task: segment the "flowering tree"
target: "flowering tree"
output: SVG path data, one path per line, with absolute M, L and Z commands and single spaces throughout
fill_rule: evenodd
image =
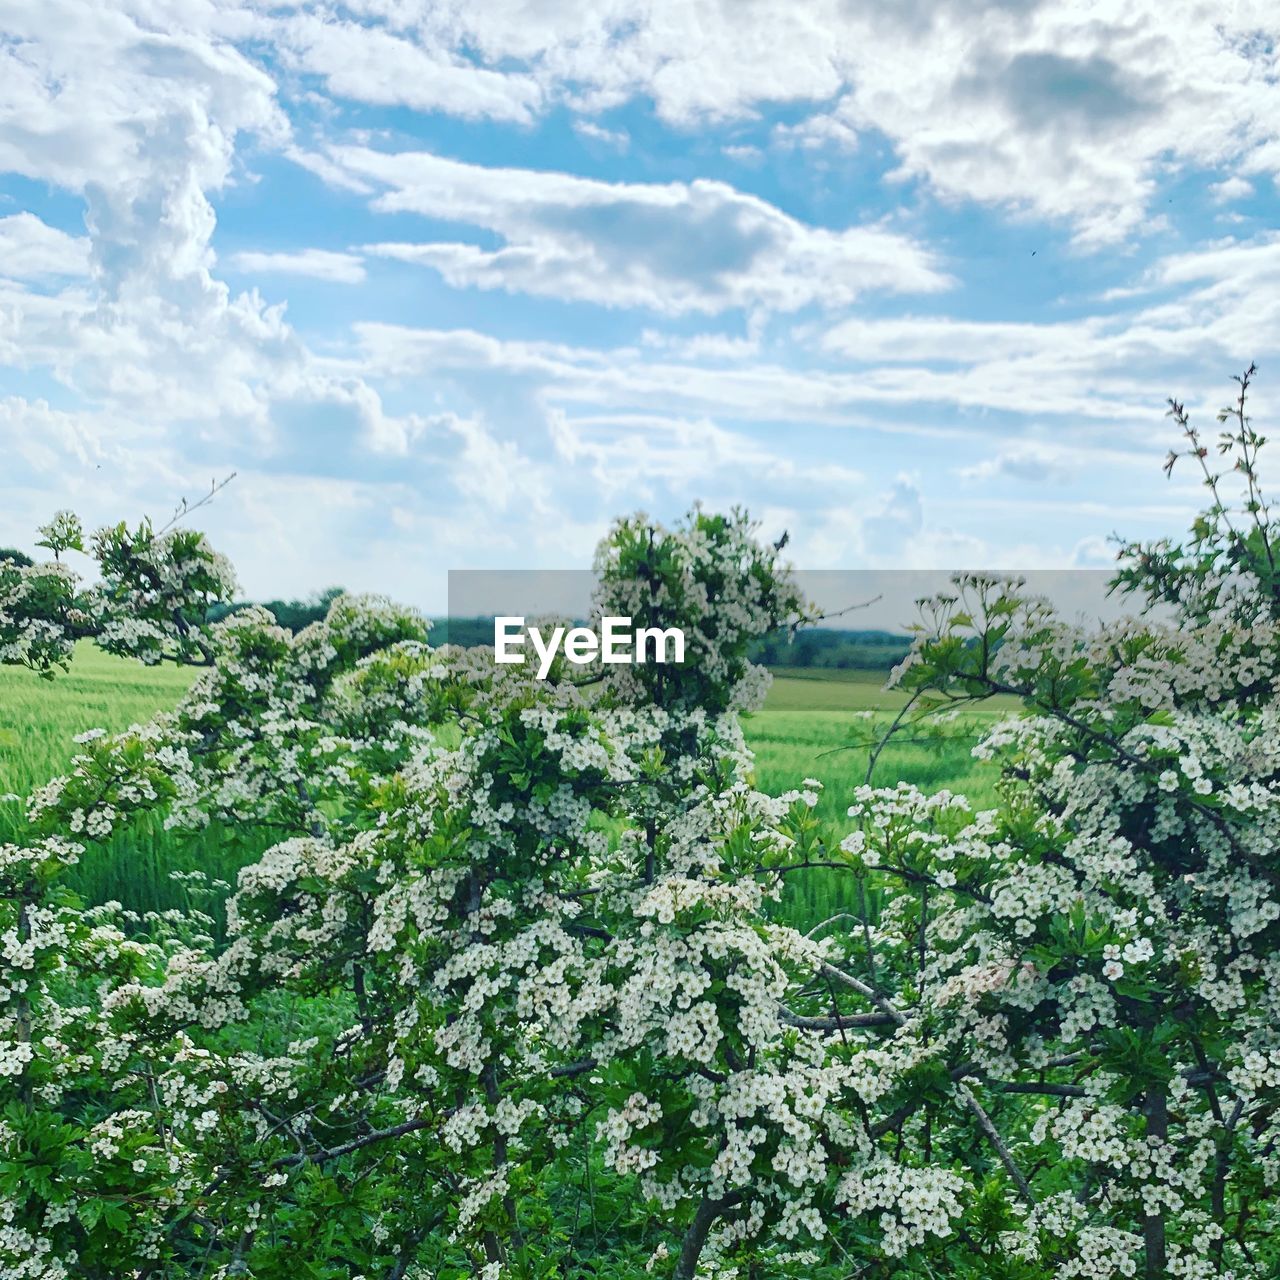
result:
M 889 905 L 878 941 L 919 958 L 913 1017 L 921 1051 L 938 1058 L 962 1099 L 979 1094 L 1006 1128 L 988 1135 L 1021 1202 L 1018 1227 L 1004 1233 L 1010 1255 L 1054 1264 L 1056 1275 L 1238 1276 L 1275 1274 L 1280 1258 L 1273 1236 L 1278 1049 L 1275 1000 L 1280 916 L 1280 755 L 1276 673 L 1280 666 L 1275 556 L 1280 537 L 1263 496 L 1257 462 L 1262 443 L 1245 413 L 1251 368 L 1240 378 L 1237 404 L 1223 412 L 1219 450 L 1244 491 L 1236 504 L 1179 402 L 1170 402 L 1214 498 L 1186 545 L 1125 546 L 1117 584 L 1160 609 L 1090 633 L 1065 623 L 1043 602 L 1024 598 L 1007 583 L 971 576 L 931 607 L 918 650 L 897 676 L 904 688 L 935 691 L 953 702 L 1002 692 L 1022 698 L 1028 713 L 996 730 L 980 749 L 1004 766 L 1004 803 L 996 813 L 972 814 L 956 799 L 904 790 L 859 794 L 860 828 L 843 844 L 850 857 L 912 886 Z
M 1187 547 L 1128 548 L 1120 580 L 1165 609 L 1094 633 L 1073 628 L 1010 583 L 971 577 L 928 607 L 913 656 L 894 677 L 926 714 L 1000 691 L 1027 707 L 981 746 L 1004 770 L 1000 806 L 978 814 L 959 796 L 866 787 L 853 796 L 847 838 L 832 843 L 814 815 L 817 783 L 775 798 L 758 791 L 738 717 L 760 703 L 767 679 L 746 657 L 756 637 L 809 616 L 783 565 L 743 516 L 694 513 L 676 528 L 622 520 L 600 547 L 596 612 L 686 628 L 688 661 L 664 669 L 556 664 L 545 682 L 474 651 L 431 646 L 424 619 L 379 599 L 340 596 L 324 621 L 291 636 L 259 609 L 206 620 L 234 588 L 230 570 L 197 533 L 116 527 L 91 539 L 102 582 L 85 588 L 62 558 L 86 544 L 70 516 L 45 530 L 51 564 L 0 563 L 0 656 L 51 672 L 85 636 L 118 653 L 202 668 L 176 709 L 118 735 L 86 734 L 69 772 L 29 797 L 24 836 L 0 852 L 0 1263 L 14 1277 L 367 1277 L 733 1276 L 1268 1277 L 1280 1266 L 1271 1205 L 1280 1045 L 1276 1032 L 1280 738 L 1272 529 L 1245 407 L 1246 375 L 1226 453 L 1243 458 L 1244 510 L 1232 509 L 1216 476 L 1213 508 Z M 271 847 L 238 877 L 220 945 L 197 913 L 160 918 L 141 936 L 110 905 L 86 910 L 61 884 L 85 845 L 153 813 L 177 833 L 215 821 L 262 829 Z M 785 879 L 821 866 L 861 879 L 876 910 L 800 933 L 775 922 L 770 907 Z

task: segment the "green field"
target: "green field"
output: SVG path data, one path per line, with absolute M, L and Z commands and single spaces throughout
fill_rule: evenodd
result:
M 869 736 L 902 706 L 902 696 L 883 691 L 883 673 L 811 670 L 778 672 L 765 709 L 747 719 L 746 732 L 757 757 L 757 782 L 765 790 L 780 792 L 812 776 L 825 784 L 820 809 L 830 839 L 836 843 L 849 827 L 846 812 L 852 791 L 866 779 Z M 189 670 L 144 667 L 81 644 L 70 672 L 48 682 L 17 668 L 0 668 L 0 796 L 22 794 L 63 770 L 75 752 L 74 735 L 94 726 L 115 732 L 173 705 L 192 678 Z M 170 871 L 199 868 L 214 878 L 233 880 L 237 869 L 261 850 L 226 829 L 211 829 L 194 838 L 152 829 L 127 833 L 91 851 L 71 873 L 71 885 L 90 903 L 113 899 L 138 912 L 186 905 L 184 891 L 169 880 Z M 969 755 L 972 737 L 944 745 L 911 741 L 909 735 L 889 746 L 879 757 L 873 780 L 876 786 L 908 781 L 930 790 L 946 787 L 965 793 L 979 806 L 994 801 L 994 773 Z M 790 882 L 783 915 L 801 925 L 855 905 L 856 886 L 837 872 L 810 871 Z M 22 821 L 21 804 L 9 798 L 0 800 L 0 841 L 14 838 Z M 975 727 L 1011 712 L 1015 704 L 998 698 L 968 713 Z
M 194 677 L 191 670 L 166 666 L 150 667 L 108 655 L 86 642 L 81 642 L 70 671 L 59 674 L 51 681 L 14 667 L 0 667 L 0 797 L 0 841 L 12 840 L 22 825 L 22 806 L 11 796 L 24 796 L 31 788 L 62 772 L 78 749 L 73 737 L 91 727 L 117 732 L 173 706 Z M 184 891 L 169 879 L 170 871 L 200 868 L 212 878 L 234 879 L 236 871 L 256 852 L 237 842 L 234 833 L 216 829 L 180 839 L 157 828 L 127 833 L 89 849 L 80 864 L 69 873 L 69 882 L 90 904 L 114 900 L 137 912 L 189 905 Z
M 885 673 L 810 669 L 777 671 L 765 708 L 747 721 L 746 734 L 756 755 L 758 785 L 775 794 L 810 776 L 825 784 L 818 810 L 832 844 L 850 830 L 847 810 L 853 791 L 867 781 L 869 751 L 866 742 L 875 740 L 906 701 L 902 694 L 884 691 Z M 995 800 L 995 770 L 971 758 L 971 746 L 982 726 L 1016 711 L 1015 701 L 997 697 L 965 713 L 974 728 L 961 740 L 944 744 L 914 741 L 904 732 L 879 754 L 871 781 L 876 787 L 908 782 L 930 792 L 945 788 L 965 794 L 977 806 L 991 806 Z M 805 928 L 838 912 L 857 908 L 857 886 L 851 877 L 834 871 L 812 870 L 790 879 L 782 915 L 788 921 Z

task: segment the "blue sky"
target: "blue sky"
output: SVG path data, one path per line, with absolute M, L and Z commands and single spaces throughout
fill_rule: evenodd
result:
M 1159 472 L 1173 435 L 1165 398 L 1177 394 L 1209 425 L 1240 367 L 1258 361 L 1257 420 L 1280 401 L 1280 13 L 1272 3 L 1200 4 L 825 0 L 606 0 L 586 7 L 553 0 L 365 0 L 322 6 L 237 0 L 0 0 L 0 542 L 30 546 L 34 524 L 71 505 L 91 523 L 167 512 L 231 469 L 238 478 L 201 517 L 254 596 L 300 593 L 338 582 L 441 608 L 448 568 L 582 567 L 612 516 L 639 509 L 670 519 L 694 502 L 747 505 L 805 568 L 1072 567 L 1104 563 L 1107 536 L 1178 533 L 1201 498 L 1193 476 Z

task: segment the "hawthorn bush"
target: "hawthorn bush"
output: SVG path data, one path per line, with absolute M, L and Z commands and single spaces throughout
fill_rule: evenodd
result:
M 1245 414 L 1248 372 L 1219 444 L 1244 492 L 1235 503 L 1179 404 L 1172 406 L 1213 494 L 1187 545 L 1126 546 L 1116 584 L 1157 608 L 1097 631 L 1080 630 L 1012 582 L 969 575 L 925 608 L 913 653 L 893 677 L 913 698 L 900 727 L 999 691 L 1026 704 L 979 748 L 1002 763 L 1001 805 L 981 813 L 950 793 L 867 787 L 850 796 L 848 837 L 829 847 L 814 816 L 815 783 L 777 797 L 758 791 L 739 722 L 767 687 L 746 653 L 764 634 L 810 617 L 775 549 L 758 543 L 746 516 L 694 513 L 676 528 L 622 520 L 599 550 L 597 611 L 686 627 L 690 659 L 680 668 L 556 667 L 544 682 L 477 651 L 432 646 L 422 617 L 379 598 L 339 596 L 323 621 L 292 635 L 259 609 L 207 620 L 236 590 L 230 567 L 196 531 L 115 526 L 88 541 L 100 579 L 87 587 L 64 560 L 87 544 L 66 512 L 43 531 L 50 563 L 0 562 L 0 659 L 53 675 L 84 636 L 114 652 L 201 668 L 177 709 L 115 736 L 88 731 L 70 771 L 29 796 L 24 838 L 0 851 L 0 1269 L 6 1277 L 519 1278 L 586 1276 L 1044 1278 L 1274 1276 L 1280 1044 L 1280 535 L 1260 490 L 1258 437 Z M 117 904 L 85 909 L 60 877 L 92 842 L 146 817 L 189 832 L 213 821 L 262 828 L 274 841 L 227 900 L 228 941 L 216 946 L 199 911 L 152 916 L 141 934 Z M 800 932 L 773 922 L 768 907 L 786 877 L 835 866 L 866 883 L 877 912 Z

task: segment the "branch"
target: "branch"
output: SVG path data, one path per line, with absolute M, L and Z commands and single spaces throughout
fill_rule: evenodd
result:
M 888 1013 L 872 1013 L 849 1015 L 836 1014 L 835 1016 L 806 1016 L 797 1014 L 779 1004 L 778 1011 L 779 1019 L 786 1025 L 800 1029 L 827 1031 L 868 1028 L 895 1025 L 900 1025 L 895 1017 Z
M 236 476 L 237 472 L 233 471 L 220 481 L 215 479 L 211 480 L 210 489 L 204 496 L 194 503 L 188 504 L 186 499 L 182 498 L 168 521 L 162 526 L 154 531 L 155 535 L 162 534 L 177 524 L 191 513 L 210 503 L 218 493 L 228 485 Z
M 900 1026 L 905 1026 L 911 1016 L 899 1010 L 884 996 L 855 976 L 824 962 L 819 966 L 818 973 L 822 976 L 841 983 L 862 995 L 888 1016 L 890 1020 Z
M 693 1221 L 685 1232 L 679 1257 L 674 1274 L 674 1280 L 693 1280 L 707 1236 L 716 1219 L 725 1209 L 733 1207 L 743 1199 L 744 1192 L 737 1191 L 718 1199 L 704 1198 L 700 1204 Z
M 842 609 L 829 613 L 814 615 L 805 621 L 812 623 L 836 619 L 844 616 L 849 613 L 865 609 L 878 602 L 883 598 L 882 594 L 865 601 L 852 604 Z
M 1038 1095 L 1065 1098 L 1080 1098 L 1088 1096 L 1088 1091 L 1081 1086 L 1048 1082 L 1019 1082 L 985 1081 L 989 1086 L 1004 1093 L 1017 1094 Z
M 997 1153 L 1003 1165 L 1018 1188 L 1023 1200 L 1033 1208 L 1037 1202 L 1034 1194 L 1026 1178 L 1022 1173 L 988 1115 L 966 1085 L 960 1082 L 957 1087 L 960 1096 L 977 1120 L 981 1129 Z
M 593 1070 L 598 1066 L 597 1059 L 589 1058 L 572 1063 L 566 1064 L 552 1068 L 549 1075 L 553 1078 L 562 1079 L 576 1078 Z
M 272 1167 L 286 1167 L 304 1163 L 322 1163 L 350 1153 L 377 1142 L 405 1135 L 429 1127 L 435 1122 L 433 1118 L 422 1117 L 386 1129 L 375 1131 L 343 1144 L 315 1152 L 303 1153 L 282 1157 L 274 1161 Z

